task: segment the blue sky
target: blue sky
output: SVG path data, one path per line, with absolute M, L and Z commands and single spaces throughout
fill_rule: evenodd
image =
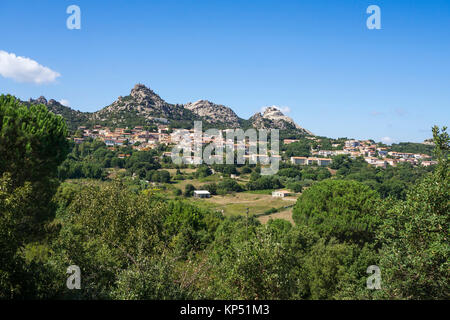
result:
M 420 1 L 405 0 L 387 1 L 373 0 L 241 1 L 228 0 L 96 1 L 44 1 L 1 0 L 0 5 L 0 51 L 35 60 L 51 79 L 47 82 L 35 83 L 22 74 L 18 78 L 10 75 L 0 76 L 0 93 L 12 93 L 22 99 L 41 96 L 68 101 L 71 107 L 84 111 L 95 111 L 111 103 L 120 95 L 127 95 L 136 82 L 146 84 L 169 103 L 183 103 L 204 99 L 229 106 L 241 117 L 247 118 L 265 106 L 275 105 L 290 109 L 289 115 L 298 123 L 316 134 L 333 137 L 372 138 L 378 141 L 421 141 L 430 137 L 431 125 L 449 125 L 450 114 L 450 0 Z M 369 30 L 366 26 L 366 8 L 373 3 L 381 8 L 381 30 Z M 73 3 L 81 8 L 81 30 L 66 29 L 66 8 Z

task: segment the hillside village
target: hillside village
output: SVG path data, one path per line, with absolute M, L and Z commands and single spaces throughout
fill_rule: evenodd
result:
M 101 316 L 125 308 L 127 317 L 141 310 L 146 317 L 185 320 L 218 319 L 287 319 L 305 316 L 305 307 L 319 317 L 331 311 L 333 315 L 364 317 L 370 313 L 381 316 L 380 306 L 391 303 L 403 313 L 431 305 L 429 312 L 450 301 L 450 0 L 432 1 L 276 1 L 66 1 L 0 0 L 1 45 L 0 50 L 0 304 L 16 319 L 23 310 L 39 314 L 59 314 L 52 305 L 69 304 L 66 313 L 88 316 L 82 306 L 97 307 Z M 355 305 L 362 306 L 367 312 L 356 312 Z
M 52 99 L 41 97 L 23 103 L 27 105 L 44 104 L 50 112 L 63 117 L 69 130 L 69 139 L 72 143 L 72 152 L 58 170 L 58 177 L 63 180 L 68 179 L 76 184 L 93 178 L 96 183 L 121 179 L 139 190 L 159 190 L 167 196 L 178 198 L 191 198 L 197 205 L 220 212 L 224 215 L 242 215 L 248 207 L 251 214 L 263 222 L 276 217 L 291 221 L 292 205 L 304 190 L 321 181 L 331 178 L 344 178 L 362 180 L 384 196 L 404 197 L 407 185 L 431 170 L 437 162 L 432 157 L 432 142 L 399 144 L 390 146 L 370 140 L 360 140 L 344 138 L 333 139 L 316 135 L 298 124 L 275 106 L 265 107 L 247 120 L 240 117 L 229 107 L 204 100 L 183 104 L 172 104 L 165 101 L 151 89 L 141 84 L 136 84 L 127 96 L 120 96 L 111 104 L 95 112 L 79 112 Z M 237 138 L 234 129 L 267 129 L 279 129 L 279 149 L 272 152 L 270 137 L 267 142 L 267 151 L 247 136 Z M 278 163 L 277 173 L 266 176 L 260 171 L 270 163 Z M 225 155 L 235 151 L 234 165 L 228 165 Z M 194 121 L 201 121 L 202 127 L 200 136 L 195 130 Z M 173 157 L 174 146 L 179 147 L 179 164 Z M 208 148 L 211 154 L 199 156 L 200 147 L 204 152 Z M 216 131 L 214 135 L 209 133 L 213 127 Z
M 41 105 L 30 109 L 10 96 L 0 96 L 0 114 L 7 115 L 2 118 L 0 163 L 4 169 L 0 186 L 0 207 L 6 209 L 3 226 L 3 244 L 15 243 L 9 225 L 17 224 L 25 237 L 37 227 L 42 228 L 42 242 L 5 250 L 13 264 L 31 266 L 26 260 L 37 256 L 45 261 L 37 270 L 50 270 L 39 282 L 39 288 L 53 288 L 36 296 L 62 298 L 57 284 L 45 279 L 62 279 L 74 261 L 81 261 L 88 279 L 94 273 L 91 288 L 101 293 L 108 289 L 115 294 L 102 296 L 94 292 L 94 298 L 131 298 L 117 295 L 117 286 L 127 294 L 142 279 L 148 282 L 150 290 L 132 297 L 153 298 L 154 280 L 159 289 L 171 285 L 169 291 L 183 289 L 187 273 L 196 272 L 208 263 L 199 282 L 197 276 L 187 280 L 196 285 L 192 291 L 198 299 L 220 298 L 226 287 L 233 289 L 243 277 L 265 275 L 271 287 L 276 277 L 273 294 L 262 296 L 257 291 L 253 298 L 310 298 L 309 289 L 314 287 L 308 274 L 328 274 L 330 265 L 337 270 L 360 270 L 353 275 L 353 284 L 365 284 L 367 265 L 377 264 L 374 248 L 381 240 L 375 232 L 405 232 L 391 219 L 410 220 L 414 244 L 421 249 L 424 240 L 437 235 L 447 245 L 448 209 L 448 135 L 433 126 L 434 146 L 410 143 L 387 146 L 372 140 L 336 139 L 282 132 L 279 154 L 253 154 L 256 145 L 246 140 L 239 144 L 229 138 L 225 129 L 215 137 L 165 125 L 109 127 L 95 124 L 92 128 L 81 126 L 69 137 L 64 120 Z M 201 145 L 222 143 L 218 137 L 227 136 L 226 145 L 245 148 L 249 161 L 242 164 L 197 164 L 192 157 L 179 165 L 166 155 L 185 133 L 198 146 L 198 136 L 202 136 Z M 252 156 L 281 158 L 277 172 L 269 175 L 263 174 L 263 165 L 251 163 Z M 224 286 L 214 280 L 226 275 L 236 264 L 240 264 L 239 278 L 231 278 Z M 42 225 L 29 218 L 52 210 L 52 218 Z M 279 280 L 288 278 L 285 294 L 280 297 Z M 432 265 L 433 274 L 448 257 L 438 255 L 439 261 Z M 448 252 L 444 246 L 437 247 L 433 241 L 430 251 Z M 250 281 L 251 286 L 264 282 L 259 277 Z M 99 288 L 97 280 L 113 284 Z M 12 260 L 18 253 L 23 254 L 23 260 Z M 111 270 L 119 270 L 115 279 L 111 278 Z M 355 295 L 352 285 L 346 298 Z M 185 295 L 175 294 L 175 298 L 186 299 Z M 241 298 L 239 289 L 232 298 Z M 21 121 L 12 123 L 10 115 Z M 184 146 L 193 147 L 186 138 Z M 433 165 L 431 154 L 439 161 Z M 387 249 L 393 241 L 386 239 Z
M 181 146 L 186 148 L 193 147 L 193 140 L 194 131 L 192 127 L 193 120 L 201 120 L 205 127 L 218 127 L 222 137 L 226 137 L 227 128 L 279 129 L 285 136 L 281 141 L 280 147 L 307 140 L 313 143 L 307 155 L 288 155 L 281 149 L 279 155 L 271 155 L 270 158 L 297 165 L 329 167 L 334 156 L 347 155 L 353 159 L 361 157 L 371 166 L 385 168 L 389 166 L 395 167 L 400 163 L 408 163 L 414 166 L 429 166 L 435 164 L 430 154 L 394 151 L 388 146 L 369 140 L 341 139 L 327 139 L 332 141 L 331 145 L 321 146 L 324 138 L 316 136 L 310 131 L 300 126 L 292 119 L 282 113 L 280 109 L 274 106 L 265 108 L 247 120 L 239 118 L 231 108 L 204 100 L 182 105 L 168 103 L 152 90 L 144 85 L 136 84 L 131 90 L 129 95 L 124 97 L 120 96 L 110 105 L 94 113 L 83 113 L 62 105 L 53 99 L 48 100 L 43 97 L 29 100 L 26 104 L 43 104 L 51 111 L 64 117 L 72 134 L 71 138 L 77 145 L 88 139 L 98 139 L 104 142 L 108 148 L 117 148 L 129 146 L 138 151 L 148 151 L 163 145 L 167 150 L 161 156 L 170 156 L 169 148 L 182 139 L 182 135 L 187 135 L 191 142 Z M 239 146 L 233 141 L 203 134 L 201 146 L 213 144 L 236 148 Z M 240 141 L 239 147 L 245 150 L 244 159 L 262 162 L 268 160 L 268 155 L 250 153 L 251 146 L 246 139 L 245 143 Z M 198 164 L 200 159 L 187 156 L 182 158 L 185 164 Z M 425 141 L 423 145 L 428 145 L 430 141 Z M 128 154 L 120 154 L 121 158 Z
M 340 155 L 347 155 L 352 158 L 363 157 L 367 163 L 376 167 L 381 167 L 385 168 L 389 165 L 394 167 L 399 163 L 409 163 L 413 165 L 429 166 L 438 163 L 433 161 L 431 156 L 423 153 L 412 153 L 391 151 L 388 146 L 381 146 L 369 140 L 361 140 L 349 139 L 342 143 L 332 144 L 333 150 L 320 149 L 320 144 L 321 138 L 310 136 L 304 138 L 317 142 L 319 147 L 316 149 L 311 149 L 311 157 L 301 157 L 297 156 L 287 157 L 282 153 L 280 156 L 276 155 L 271 156 L 295 165 L 308 165 L 329 166 L 332 162 L 332 157 Z M 87 139 L 98 139 L 104 142 L 110 148 L 119 147 L 130 145 L 137 151 L 147 151 L 155 148 L 160 145 L 168 146 L 172 146 L 181 139 L 180 137 L 184 135 L 188 135 L 191 145 L 186 147 L 194 148 L 194 129 L 171 129 L 166 125 L 158 125 L 156 130 L 153 131 L 145 130 L 143 126 L 137 126 L 133 128 L 119 128 L 111 129 L 95 124 L 91 130 L 83 126 L 78 127 L 78 132 L 81 137 L 72 136 L 73 141 L 78 144 L 82 143 Z M 204 135 L 202 138 L 202 146 L 209 144 L 221 144 L 235 148 L 242 147 L 246 148 L 244 158 L 263 161 L 268 155 L 250 154 L 250 143 L 240 144 L 240 145 L 231 140 L 219 139 L 215 137 Z M 200 163 L 193 156 L 183 158 L 185 163 L 189 164 Z M 282 144 L 287 145 L 301 141 L 300 139 L 283 139 Z M 227 130 L 220 130 L 222 137 L 225 137 Z M 163 156 L 170 156 L 170 152 L 164 152 Z M 120 158 L 127 155 L 120 154 Z

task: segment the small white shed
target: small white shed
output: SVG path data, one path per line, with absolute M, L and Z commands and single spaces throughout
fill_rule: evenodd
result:
M 194 193 L 194 197 L 199 198 L 210 198 L 211 196 L 210 192 L 206 190 L 195 190 Z

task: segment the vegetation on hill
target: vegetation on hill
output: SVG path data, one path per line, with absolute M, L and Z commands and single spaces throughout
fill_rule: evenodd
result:
M 408 163 L 400 163 L 395 167 L 389 166 L 386 168 L 378 168 L 370 165 L 361 157 L 353 159 L 346 155 L 340 155 L 333 158 L 333 162 L 329 167 L 336 170 L 336 177 L 348 180 L 355 180 L 364 184 L 377 191 L 382 198 L 393 197 L 397 199 L 405 199 L 408 188 L 425 176 L 425 175 L 433 170 L 433 167 L 425 167 L 419 166 L 415 167 Z
M 162 150 L 139 152 L 127 147 L 119 150 L 131 156 L 118 158 L 119 149 L 110 150 L 96 140 L 73 146 L 70 155 L 64 121 L 41 105 L 27 108 L 11 97 L 1 96 L 0 101 L 0 250 L 0 299 L 449 299 L 449 252 L 448 231 L 450 227 L 449 202 L 449 137 L 445 130 L 433 129 L 437 166 L 429 171 L 416 171 L 408 166 L 371 171 L 358 160 L 341 159 L 335 163 L 335 176 L 325 168 L 282 165 L 277 176 L 260 176 L 260 167 L 248 165 L 235 166 L 229 171 L 247 177 L 241 181 L 228 178 L 225 167 L 216 166 L 215 171 L 203 166 L 189 172 L 184 172 L 159 158 Z M 210 179 L 218 173 L 226 176 L 215 184 L 217 188 L 237 193 L 244 189 L 272 188 L 293 183 L 307 183 L 294 208 L 294 224 L 284 220 L 271 220 L 265 225 L 252 217 L 236 216 L 228 217 L 208 209 L 199 207 L 192 201 L 179 197 L 175 199 L 159 187 L 179 183 L 172 177 Z M 90 175 L 88 168 L 97 164 L 101 169 L 101 179 L 60 182 L 75 172 L 73 167 L 81 163 L 81 173 Z M 401 185 L 406 195 L 383 194 L 377 186 L 391 180 L 414 181 L 413 186 Z M 373 265 L 380 266 L 382 281 L 381 290 L 369 290 L 366 285 L 367 267 Z M 67 268 L 75 264 L 81 269 L 81 290 L 67 289 Z M 156 185 L 139 185 L 146 177 L 155 175 Z M 110 178 L 105 174 L 113 167 L 124 174 Z M 186 196 L 191 195 L 194 187 L 189 182 L 185 186 Z M 159 173 L 173 169 L 174 174 Z
M 42 243 L 46 242 L 51 223 L 54 217 L 55 207 L 51 201 L 59 183 L 57 179 L 57 167 L 65 158 L 69 150 L 68 146 L 66 125 L 63 119 L 48 111 L 44 105 L 26 107 L 13 97 L 1 95 L 0 100 L 0 250 L 0 298 L 9 298 L 17 296 L 26 296 L 39 289 L 34 281 L 38 272 L 37 278 L 43 265 L 26 264 L 28 248 L 32 248 L 29 254 L 38 254 Z
M 395 143 L 391 145 L 391 151 L 410 153 L 432 155 L 433 153 L 434 146 L 426 144 L 418 143 L 404 142 L 400 142 L 402 143 L 395 144 Z

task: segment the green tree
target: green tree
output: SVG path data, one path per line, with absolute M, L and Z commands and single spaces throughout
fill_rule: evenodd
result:
M 23 208 L 31 205 L 31 196 L 32 190 L 30 184 L 26 183 L 23 187 L 14 188 L 10 173 L 4 173 L 0 180 L 0 247 L 1 251 L 0 260 L 0 299 L 6 299 L 13 298 L 20 295 L 23 289 L 21 284 L 16 277 L 22 272 L 23 259 L 17 256 L 17 251 L 24 243 L 24 235 L 18 231 L 18 226 L 25 221 L 23 215 Z
M 340 243 L 334 239 L 327 242 L 322 238 L 312 246 L 306 255 L 304 265 L 308 275 L 307 280 L 307 285 L 309 289 L 310 299 L 374 299 L 376 296 L 376 292 L 367 289 L 366 281 L 368 276 L 366 272 L 368 266 L 376 264 L 378 260 L 377 250 L 372 246 L 367 244 L 362 247 L 354 244 Z
M 305 191 L 299 198 L 293 210 L 293 219 L 298 224 L 305 224 L 313 229 L 322 237 L 326 239 L 336 238 L 340 241 L 348 241 L 362 244 L 368 241 L 372 241 L 374 237 L 374 233 L 379 223 L 378 217 L 374 214 L 378 199 L 377 193 L 366 186 L 356 181 L 334 180 L 326 180 L 317 183 Z
M 310 152 L 311 147 L 311 143 L 307 139 L 303 139 L 299 141 L 292 143 L 289 144 L 284 147 L 286 156 L 289 157 L 298 156 L 302 156 L 306 157 L 311 155 L 311 150 Z
M 212 174 L 212 173 L 211 169 L 207 166 L 205 165 L 201 165 L 203 166 L 199 166 L 195 174 L 197 178 L 204 178 Z
M 53 242 L 52 247 L 53 254 L 49 263 L 55 266 L 59 275 L 65 276 L 65 270 L 68 265 L 75 264 L 80 266 L 83 276 L 83 291 L 73 292 L 65 288 L 65 281 L 58 278 L 59 287 L 56 294 L 69 298 L 98 299 L 103 298 L 111 298 L 112 290 L 121 270 L 129 269 L 144 273 L 146 263 L 154 254 L 162 254 L 164 248 L 159 245 L 165 240 L 163 224 L 169 213 L 164 202 L 155 196 L 150 197 L 142 193 L 132 193 L 122 184 L 118 182 L 110 182 L 100 187 L 92 186 L 85 186 L 82 191 L 78 193 L 67 209 L 67 213 L 61 219 L 61 230 L 57 239 Z M 159 284 L 152 283 L 148 286 L 156 286 Z
M 2 252 L 0 262 L 0 297 L 11 298 L 39 297 L 39 285 L 41 276 L 45 277 L 46 273 L 41 269 L 42 265 L 36 265 L 34 269 L 30 267 L 31 261 L 26 262 L 24 257 L 30 257 L 32 250 L 35 257 L 37 249 L 40 245 L 34 246 L 32 242 L 41 241 L 48 236 L 52 228 L 47 224 L 55 213 L 55 206 L 51 200 L 58 186 L 57 175 L 57 167 L 64 159 L 68 152 L 67 130 L 63 119 L 48 111 L 44 105 L 34 105 L 27 107 L 21 104 L 14 97 L 1 95 L 0 100 L 0 238 L 0 252 Z
M 450 263 L 450 245 L 448 232 L 450 228 L 450 174 L 448 166 L 449 137 L 444 128 L 441 133 L 438 128 L 434 126 L 433 133 L 436 148 L 435 153 L 440 161 L 437 170 L 428 176 L 408 192 L 406 200 L 395 204 L 385 206 L 388 208 L 382 217 L 383 223 L 378 234 L 379 241 L 383 244 L 380 255 L 381 259 L 379 264 L 382 274 L 382 288 L 381 297 L 391 299 L 450 299 Z
M 206 184 L 203 186 L 203 190 L 204 189 L 210 192 L 211 195 L 216 195 L 218 190 L 218 187 L 216 183 L 208 183 L 210 184 Z
M 287 186 L 290 190 L 296 193 L 298 193 L 302 192 L 303 186 L 303 184 L 299 181 L 295 181 L 297 182 L 288 183 Z
M 28 108 L 13 97 L 8 95 L 0 95 L 0 174 L 6 172 L 10 172 L 14 186 L 19 186 L 23 185 L 25 181 L 33 182 L 42 182 L 56 177 L 56 169 L 65 158 L 68 153 L 69 142 L 67 140 L 67 129 L 63 118 L 52 113 L 43 105 L 33 105 Z
M 191 197 L 193 194 L 195 190 L 195 188 L 192 184 L 188 184 L 185 186 L 185 190 L 184 195 L 187 197 Z
M 217 192 L 227 193 L 228 192 L 239 192 L 243 190 L 242 186 L 239 183 L 232 179 L 227 178 L 222 181 L 220 181 L 217 185 Z
M 260 226 L 253 220 L 249 221 L 248 228 L 243 219 L 226 219 L 218 228 L 215 241 L 212 246 L 213 251 L 210 256 L 210 260 L 213 282 L 208 285 L 210 298 L 229 299 L 287 299 L 295 292 L 297 279 L 293 270 L 296 266 L 292 264 L 291 251 L 286 248 L 287 242 L 280 241 L 284 238 L 283 230 L 276 225 L 270 226 Z

